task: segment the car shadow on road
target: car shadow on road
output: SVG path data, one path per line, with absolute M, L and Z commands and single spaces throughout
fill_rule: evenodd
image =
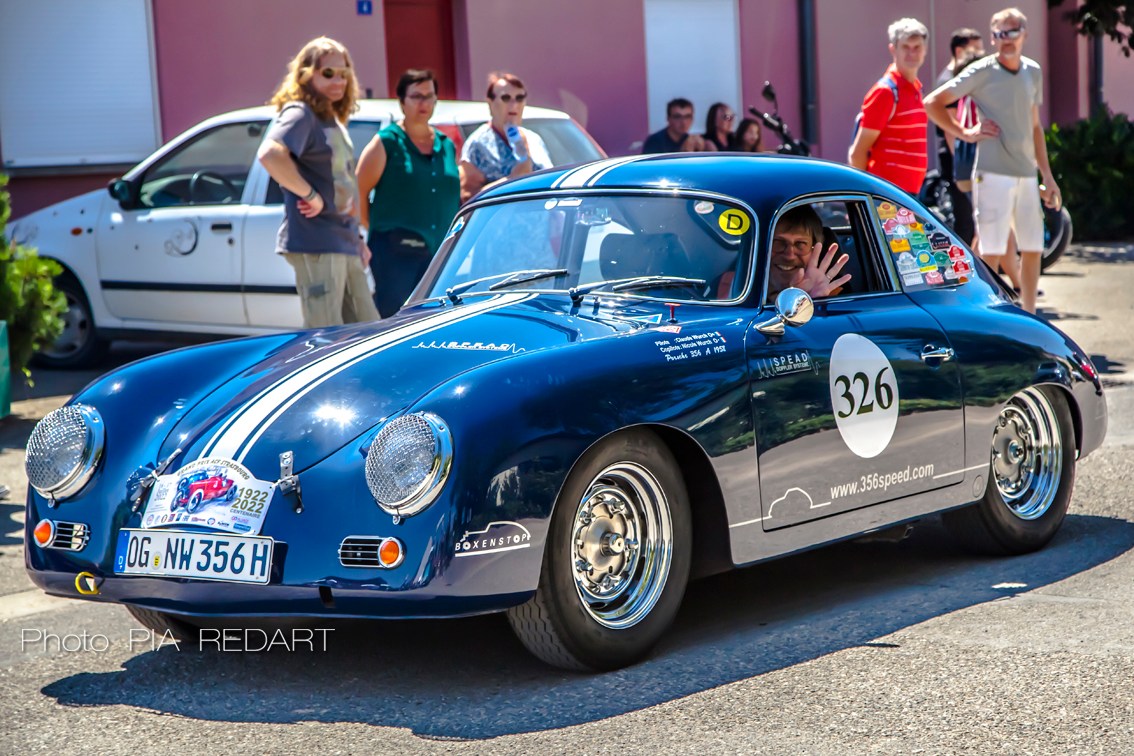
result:
M 1007 559 L 976 558 L 959 553 L 937 519 L 930 520 L 902 543 L 848 543 L 692 583 L 677 621 L 648 661 L 620 671 L 590 676 L 546 668 L 527 654 L 501 616 L 457 620 L 374 623 L 357 621 L 321 622 L 307 627 L 330 629 L 327 652 L 301 649 L 232 653 L 167 646 L 135 656 L 114 672 L 77 674 L 48 684 L 41 692 L 66 706 L 131 706 L 205 721 L 274 723 L 347 722 L 406 728 L 422 738 L 473 740 L 580 725 L 650 707 L 734 682 L 749 679 L 854 647 L 868 647 L 884 654 L 901 639 L 878 639 L 958 610 L 1048 585 L 1106 563 L 1134 547 L 1134 523 L 1098 516 L 1070 515 L 1054 542 L 1039 553 Z

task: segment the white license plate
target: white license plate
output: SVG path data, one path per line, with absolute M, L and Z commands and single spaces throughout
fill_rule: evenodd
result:
M 267 583 L 270 576 L 274 540 L 268 537 L 250 536 L 237 536 L 221 533 L 197 533 L 163 530 L 122 529 L 116 547 L 115 574 L 127 574 L 193 578 L 234 582 Z

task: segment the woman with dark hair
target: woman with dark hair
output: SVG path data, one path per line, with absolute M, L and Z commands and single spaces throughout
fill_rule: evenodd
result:
M 718 101 L 710 107 L 707 114 L 704 135 L 705 140 L 710 143 L 719 151 L 729 151 L 733 135 L 732 126 L 735 115 L 729 106 Z
M 372 254 L 370 265 L 376 287 L 374 301 L 381 317 L 388 317 L 398 311 L 417 285 L 437 250 L 459 206 L 459 178 L 454 144 L 446 135 L 429 124 L 437 99 L 437 80 L 432 71 L 411 69 L 401 74 L 395 90 L 403 113 L 403 119 L 386 126 L 375 136 L 361 153 L 357 170 L 363 216 L 369 223 L 367 242 Z
M 763 152 L 761 123 L 754 119 L 746 118 L 741 120 L 733 136 L 729 150 L 741 152 Z

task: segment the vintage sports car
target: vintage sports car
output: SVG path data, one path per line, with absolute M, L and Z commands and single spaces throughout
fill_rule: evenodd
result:
M 1069 504 L 1077 460 L 1101 445 L 1107 410 L 1099 377 L 1084 351 L 1053 326 L 1019 309 L 998 279 L 909 195 L 867 174 L 820 160 L 772 155 L 639 155 L 544 172 L 494 187 L 463 208 L 420 286 L 400 314 L 381 322 L 195 346 L 133 363 L 99 379 L 37 425 L 28 444 L 27 564 L 33 581 L 51 594 L 122 603 L 148 628 L 179 633 L 231 616 L 444 617 L 504 611 L 520 639 L 538 658 L 567 669 L 602 670 L 629 664 L 645 655 L 673 620 L 689 578 L 766 560 L 939 514 L 964 545 L 985 552 L 1014 555 L 1040 548 L 1056 534 Z M 798 288 L 770 291 L 787 271 L 788 219 L 801 213 L 823 223 L 810 229 L 849 255 L 838 294 L 814 299 Z M 178 480 L 203 467 L 224 469 L 239 491 L 232 506 L 169 512 Z
M 176 493 L 171 509 L 184 508 L 191 514 L 197 511 L 207 502 L 218 499 L 229 502 L 235 499 L 237 488 L 234 481 L 224 475 L 206 470 L 197 470 L 180 478 L 176 487 Z
M 65 294 L 69 307 L 62 336 L 36 358 L 42 365 L 63 368 L 88 366 L 101 361 L 111 338 L 153 338 L 155 334 L 257 335 L 297 329 L 303 324 L 293 269 L 274 249 L 283 212 L 283 192 L 254 157 L 276 111 L 266 106 L 227 112 L 195 125 L 157 150 L 104 191 L 92 191 L 32 213 L 9 226 L 10 238 L 37 247 L 41 255 L 58 261 L 65 270 L 55 283 Z M 559 110 L 528 106 L 523 124 L 541 135 L 556 166 L 586 162 L 605 156 L 601 149 L 579 124 Z M 490 116 L 485 102 L 440 101 L 430 122 L 450 137 L 459 151 L 464 139 Z M 347 126 L 357 155 L 400 110 L 396 100 L 363 100 Z

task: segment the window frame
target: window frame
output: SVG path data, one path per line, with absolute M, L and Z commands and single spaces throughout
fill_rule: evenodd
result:
M 133 209 L 150 210 L 150 211 L 171 208 L 202 207 L 231 207 L 250 204 L 252 193 L 256 188 L 255 169 L 259 163 L 254 154 L 246 174 L 240 196 L 236 202 L 229 203 L 219 202 L 197 202 L 189 201 L 182 204 L 157 206 L 141 203 L 142 188 L 151 172 L 222 129 L 237 128 L 247 128 L 254 125 L 262 127 L 263 131 L 258 146 L 266 136 L 270 122 L 259 119 L 230 121 L 213 125 L 196 132 L 165 151 L 155 155 L 143 165 L 139 166 L 129 180 L 135 184 L 135 200 Z

